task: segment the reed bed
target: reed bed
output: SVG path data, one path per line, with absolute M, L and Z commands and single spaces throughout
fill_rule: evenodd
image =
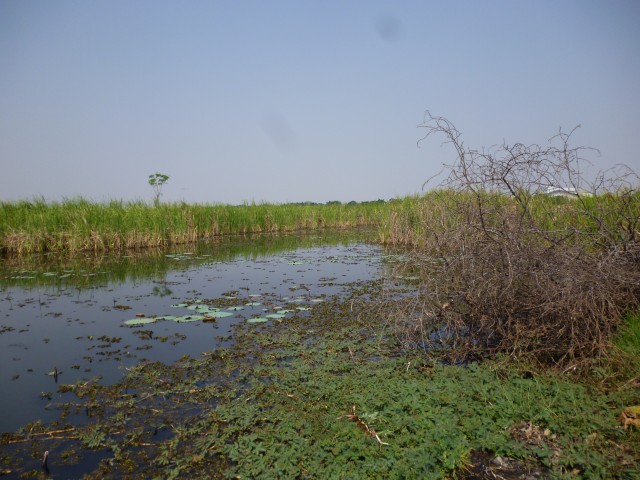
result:
M 222 235 L 286 232 L 324 228 L 343 228 L 378 225 L 390 206 L 384 202 L 373 202 L 342 204 L 279 204 L 253 203 L 238 206 L 176 203 L 153 206 L 141 201 L 132 202 L 114 201 L 99 203 L 78 198 L 59 202 L 48 202 L 38 199 L 32 201 L 0 202 L 0 251 L 5 255 L 20 255 L 48 252 L 73 253 L 91 251 L 104 252 L 167 246 L 210 239 Z

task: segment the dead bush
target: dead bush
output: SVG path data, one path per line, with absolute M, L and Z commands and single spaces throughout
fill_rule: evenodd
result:
M 444 347 L 458 358 L 503 353 L 518 356 L 525 353 L 535 353 L 541 361 L 562 363 L 604 354 L 611 335 L 619 325 L 625 312 L 638 306 L 640 295 L 640 250 L 638 241 L 640 214 L 640 198 L 634 173 L 622 167 L 595 175 L 590 183 L 586 180 L 585 160 L 581 156 L 586 149 L 569 147 L 570 133 L 559 132 L 547 147 L 504 144 L 482 151 L 465 148 L 458 131 L 450 121 L 427 113 L 422 127 L 427 131 L 424 139 L 441 134 L 456 150 L 456 160 L 445 167 L 448 172 L 439 194 L 428 196 L 429 225 L 423 226 L 420 243 L 413 239 L 409 243 L 419 246 L 414 259 L 421 271 L 421 283 L 417 295 L 396 302 L 390 317 L 398 336 L 405 345 L 430 349 Z M 552 189 L 560 190 L 561 197 L 549 196 Z

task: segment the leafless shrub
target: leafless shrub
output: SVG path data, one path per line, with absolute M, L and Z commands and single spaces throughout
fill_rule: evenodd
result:
M 419 242 L 414 239 L 406 243 L 421 246 L 415 253 L 421 273 L 421 284 L 417 295 L 396 303 L 390 320 L 403 344 L 428 348 L 446 347 L 457 358 L 498 353 L 514 354 L 533 353 L 541 360 L 561 363 L 603 354 L 625 311 L 638 306 L 640 295 L 640 251 L 639 244 L 640 198 L 635 174 L 625 167 L 599 173 L 589 183 L 585 174 L 588 163 L 581 157 L 586 148 L 569 146 L 572 132 L 559 131 L 548 147 L 505 144 L 482 151 L 465 148 L 460 133 L 450 121 L 427 113 L 422 127 L 426 132 L 424 139 L 441 134 L 456 151 L 457 159 L 445 167 L 448 173 L 438 195 L 430 197 L 429 225 L 424 228 Z M 568 198 L 554 198 L 545 193 L 552 187 L 561 187 Z

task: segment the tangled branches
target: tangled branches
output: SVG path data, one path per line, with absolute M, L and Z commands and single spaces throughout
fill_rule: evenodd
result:
M 565 134 L 561 129 L 546 149 L 537 145 L 505 144 L 482 151 L 465 148 L 460 133 L 450 121 L 427 113 L 422 127 L 427 131 L 423 139 L 442 134 L 457 152 L 455 161 L 445 166 L 448 173 L 439 190 L 427 196 L 421 214 L 423 225 L 421 239 L 409 242 L 420 247 L 416 255 L 422 278 L 419 295 L 399 305 L 393 317 L 394 327 L 404 343 L 430 348 L 441 346 L 451 349 L 457 356 L 534 353 L 542 361 L 562 362 L 604 354 L 611 337 L 626 311 L 638 306 L 640 295 L 640 195 L 635 174 L 623 166 L 597 174 L 589 184 L 585 174 L 588 162 L 581 157 L 586 148 L 572 148 L 569 144 L 573 131 Z

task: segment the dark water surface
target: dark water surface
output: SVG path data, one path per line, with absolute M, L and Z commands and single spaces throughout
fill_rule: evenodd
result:
M 233 326 L 253 318 L 271 316 L 267 321 L 286 321 L 290 310 L 303 311 L 322 301 L 325 296 L 339 293 L 345 284 L 379 277 L 381 270 L 382 248 L 367 242 L 367 232 L 335 232 L 319 236 L 264 236 L 236 239 L 227 238 L 212 244 L 191 245 L 169 251 L 155 251 L 133 256 L 107 256 L 64 259 L 45 256 L 27 260 L 0 259 L 0 425 L 0 431 L 12 431 L 33 420 L 51 421 L 59 416 L 57 410 L 47 406 L 62 400 L 57 386 L 100 377 L 100 383 L 113 383 L 122 377 L 127 367 L 145 360 L 172 362 L 184 355 L 196 356 L 233 341 Z M 213 305 L 226 317 L 207 322 L 186 317 L 182 322 L 162 320 L 138 326 L 128 326 L 124 322 L 139 317 L 186 316 L 204 313 L 199 305 Z

